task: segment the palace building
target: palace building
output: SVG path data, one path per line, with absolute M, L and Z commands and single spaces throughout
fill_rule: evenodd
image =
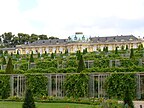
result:
M 24 45 L 18 45 L 14 48 L 13 49 L 9 48 L 7 48 L 8 53 L 16 53 L 17 51 L 21 54 L 27 54 L 31 53 L 32 50 L 34 54 L 37 54 L 38 52 L 41 54 L 46 52 L 49 53 L 64 53 L 66 49 L 70 53 L 74 53 L 79 50 L 80 50 L 82 53 L 83 49 L 87 48 L 87 51 L 90 52 L 96 51 L 103 50 L 104 47 L 108 47 L 109 50 L 115 50 L 115 49 L 117 46 L 120 50 L 123 45 L 125 48 L 127 44 L 129 48 L 137 48 L 138 46 L 139 45 L 144 43 L 144 41 L 143 40 L 136 37 L 132 35 L 125 35 L 115 36 L 97 37 L 93 37 L 84 35 L 82 32 L 76 32 L 75 34 L 70 36 L 66 39 L 58 39 L 40 40 L 36 41 L 32 43 L 22 44 Z M 2 49 L 5 50 L 6 50 L 6 48 Z

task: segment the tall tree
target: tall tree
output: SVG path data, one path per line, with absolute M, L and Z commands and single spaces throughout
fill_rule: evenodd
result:
M 19 33 L 18 32 L 19 43 L 21 44 L 25 44 L 25 43 L 30 41 L 30 35 L 29 34 Z
M 118 47 L 116 47 L 115 50 L 115 54 L 118 54 Z
M 34 62 L 33 53 L 33 52 L 32 50 L 30 57 L 30 62 Z
M 11 56 L 8 61 L 7 66 L 5 72 L 6 70 L 6 74 L 12 74 L 13 72 L 14 65 L 13 67 Z
M 27 89 L 26 92 L 24 102 L 22 106 L 22 108 L 36 108 L 33 97 L 32 93 L 30 89 Z
M 4 56 L 2 56 L 2 64 L 5 65 L 6 64 L 6 60 Z
M 30 40 L 28 41 L 33 42 L 38 40 L 38 35 L 34 34 L 31 34 L 30 39 Z
M 124 96 L 123 102 L 124 100 L 124 106 L 128 105 L 128 107 L 126 108 L 134 108 L 134 105 L 132 99 L 131 93 L 129 92 L 129 88 L 127 86 L 127 90 L 126 88 Z
M 131 48 L 130 57 L 130 58 L 134 58 L 134 52 L 133 48 Z
M 39 36 L 39 40 L 47 40 L 48 39 L 47 35 L 42 35 L 44 34 L 40 35 Z
M 8 33 L 4 32 L 6 33 L 2 34 L 3 42 L 6 47 L 11 47 L 12 45 L 12 40 L 14 36 L 12 33 L 13 32 L 6 32 Z
M 77 71 L 79 73 L 85 69 L 85 65 L 84 62 L 82 55 L 80 55 L 80 58 Z
M 51 53 L 51 59 L 54 59 L 54 55 L 55 54 Z
M 47 39 L 59 39 L 59 38 L 52 36 L 51 36 Z
M 126 50 L 128 50 L 128 45 L 126 45 Z

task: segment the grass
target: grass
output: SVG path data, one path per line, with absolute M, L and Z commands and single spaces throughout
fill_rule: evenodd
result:
M 93 108 L 93 106 L 91 105 L 80 104 L 66 103 L 36 103 L 36 108 Z M 22 108 L 22 106 L 23 102 L 0 102 L 0 108 Z

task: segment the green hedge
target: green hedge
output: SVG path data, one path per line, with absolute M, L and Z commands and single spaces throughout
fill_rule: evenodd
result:
M 131 95 L 131 97 L 134 97 L 132 98 L 136 97 L 136 77 L 135 73 L 127 73 L 129 74 L 125 73 L 112 73 L 106 80 L 105 87 L 107 88 L 105 88 L 107 92 L 109 97 L 112 98 L 123 99 L 127 89 L 129 89 L 129 91 Z
M 2 75 L 0 77 L 0 97 L 3 99 L 5 99 L 9 97 L 10 95 L 10 76 Z
M 32 75 L 28 74 L 26 76 L 27 80 L 26 84 L 27 86 L 27 88 L 31 89 L 32 93 L 33 93 L 34 97 L 38 97 L 47 96 L 48 94 L 48 87 L 47 89 L 48 78 L 46 76 L 42 75 L 36 75 L 38 74 Z

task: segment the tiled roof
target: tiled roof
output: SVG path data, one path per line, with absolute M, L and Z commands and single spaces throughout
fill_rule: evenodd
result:
M 134 41 L 135 41 L 139 39 L 132 35 L 122 35 L 120 36 L 114 36 L 100 37 L 95 37 L 91 38 L 91 40 L 93 43 L 104 42 L 121 42 Z
M 62 44 L 66 44 L 67 43 L 67 39 L 51 39 L 47 40 L 39 40 L 29 44 L 27 45 L 33 45 L 31 46 L 36 45 L 51 45 Z

